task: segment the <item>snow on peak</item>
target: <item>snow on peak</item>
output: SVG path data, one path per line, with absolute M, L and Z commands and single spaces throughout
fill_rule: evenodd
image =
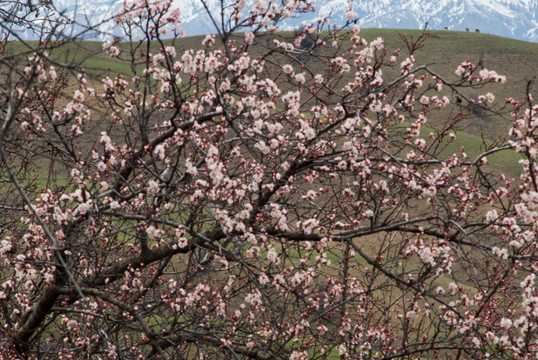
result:
M 349 9 L 351 3 L 354 11 L 358 14 L 358 22 L 361 27 L 422 29 L 428 21 L 428 29 L 447 29 L 453 30 L 478 29 L 482 32 L 524 40 L 538 42 L 538 0 L 375 0 L 311 0 L 315 11 L 296 18 L 292 17 L 282 24 L 281 29 L 286 30 L 293 29 L 322 17 L 331 17 L 331 24 L 341 24 L 346 21 L 345 11 Z M 121 31 L 113 21 L 104 21 L 112 18 L 121 9 L 124 0 L 53 0 L 57 9 L 80 24 L 89 23 L 97 26 L 100 31 L 88 36 L 102 39 L 113 36 L 121 35 Z M 183 22 L 181 26 L 187 35 L 197 35 L 217 32 L 216 31 L 200 0 L 172 0 L 181 10 Z M 206 4 L 212 14 L 219 14 L 221 9 L 235 2 L 234 0 L 207 0 Z M 257 0 L 246 0 L 247 8 Z

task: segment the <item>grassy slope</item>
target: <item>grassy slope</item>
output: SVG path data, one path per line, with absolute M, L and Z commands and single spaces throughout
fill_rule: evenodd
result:
M 538 43 L 532 43 L 479 33 L 446 31 L 431 31 L 440 39 L 429 39 L 424 48 L 416 53 L 417 63 L 421 64 L 425 63 L 430 64 L 432 69 L 445 76 L 449 80 L 456 80 L 455 69 L 462 61 L 469 60 L 476 65 L 481 59 L 485 68 L 496 71 L 502 75 L 506 75 L 507 79 L 506 84 L 496 84 L 485 87 L 481 90 L 469 90 L 466 95 L 474 94 L 479 95 L 490 91 L 496 95 L 495 105 L 502 105 L 509 96 L 521 101 L 525 98 L 527 82 L 536 79 L 538 72 Z M 476 117 L 465 124 L 466 132 L 477 135 L 483 133 L 489 138 L 506 137 L 506 129 L 512 124 L 489 117 L 485 118 Z M 384 38 L 387 49 L 401 48 L 404 55 L 405 46 L 400 38 L 399 33 L 416 38 L 422 31 L 414 30 L 366 29 L 361 31 L 361 36 L 369 40 L 374 39 L 379 36 Z M 534 86 L 535 93 L 538 88 Z
M 481 33 L 445 31 L 431 31 L 440 38 L 426 41 L 426 46 L 416 54 L 417 62 L 431 64 L 431 68 L 443 75 L 448 79 L 456 80 L 455 69 L 463 60 L 469 60 L 475 64 L 482 60 L 484 68 L 497 71 L 508 78 L 506 84 L 494 84 L 479 91 L 471 90 L 465 95 L 476 94 L 484 94 L 489 91 L 493 92 L 496 96 L 495 104 L 500 107 L 506 98 L 511 97 L 522 101 L 526 95 L 527 81 L 535 81 L 538 74 L 538 44 L 510 39 Z M 465 146 L 465 152 L 471 157 L 478 155 L 485 147 L 481 136 L 483 135 L 488 139 L 506 139 L 508 130 L 512 124 L 509 120 L 488 116 L 484 118 L 473 117 L 463 122 L 456 140 L 445 149 L 445 153 L 459 153 L 462 146 Z M 360 35 L 368 40 L 372 40 L 379 36 L 384 38 L 387 49 L 401 48 L 403 55 L 405 46 L 399 35 L 401 33 L 407 36 L 418 37 L 422 32 L 417 30 L 363 29 Z M 521 169 L 517 162 L 522 158 L 512 151 L 504 151 L 488 157 L 490 164 L 497 169 L 515 176 Z M 535 84 L 533 89 L 535 93 L 538 88 Z M 488 145 L 492 140 L 485 140 Z
M 476 63 L 482 58 L 486 68 L 495 70 L 501 74 L 507 75 L 508 81 L 501 91 L 497 91 L 498 95 L 508 94 L 516 98 L 522 98 L 525 93 L 525 84 L 527 80 L 536 79 L 538 68 L 538 44 L 483 34 L 448 31 L 430 31 L 440 38 L 427 40 L 425 48 L 417 53 L 417 63 L 427 63 L 442 74 L 450 74 L 455 79 L 454 71 L 458 64 L 465 60 L 470 60 Z M 107 55 L 101 52 L 102 46 L 101 42 L 86 41 L 81 43 L 71 43 L 61 47 L 52 55 L 61 60 L 68 58 L 76 62 L 83 62 L 85 70 L 94 75 L 99 75 L 109 72 L 114 73 L 118 72 L 129 73 L 129 67 L 124 64 L 109 59 Z M 387 50 L 401 48 L 404 56 L 405 46 L 400 38 L 399 34 L 417 37 L 422 32 L 417 30 L 372 29 L 362 29 L 360 35 L 369 41 L 379 37 L 384 37 Z M 165 41 L 175 45 L 179 53 L 186 49 L 195 48 L 201 48 L 202 35 Z M 26 48 L 22 45 L 14 42 L 12 46 L 19 51 Z M 33 45 L 36 43 L 28 42 Z
M 536 79 L 538 68 L 538 43 L 533 43 L 510 39 L 486 34 L 448 31 L 430 31 L 440 39 L 431 39 L 426 42 L 425 48 L 417 53 L 417 63 L 432 63 L 432 68 L 443 74 L 450 74 L 455 79 L 454 71 L 458 64 L 465 60 L 469 60 L 476 64 L 482 58 L 485 67 L 491 70 L 495 70 L 500 74 L 507 75 L 507 82 L 501 91 L 496 91 L 500 94 L 509 94 L 515 98 L 519 98 L 525 96 L 525 84 L 527 80 Z M 399 33 L 417 38 L 422 31 L 414 30 L 372 29 L 365 29 L 359 34 L 368 40 L 372 40 L 379 36 L 383 36 L 387 49 L 400 48 L 404 51 L 405 47 L 400 38 Z
M 475 64 L 481 60 L 485 68 L 496 71 L 507 78 L 506 84 L 497 84 L 489 85 L 480 90 L 471 90 L 464 95 L 479 95 L 491 91 L 496 95 L 496 106 L 502 106 L 506 97 L 513 97 L 521 101 L 525 98 L 527 82 L 536 78 L 538 74 L 538 44 L 473 32 L 431 31 L 440 38 L 427 40 L 425 47 L 416 53 L 417 64 L 429 64 L 431 68 L 449 80 L 457 80 L 454 70 L 462 61 L 469 60 Z M 506 139 L 512 121 L 489 116 L 483 118 L 475 116 L 464 121 L 460 125 L 456 141 L 449 144 L 445 150 L 445 154 L 459 153 L 462 146 L 465 146 L 465 151 L 471 158 L 479 154 L 495 139 Z M 400 48 L 402 56 L 406 53 L 406 48 L 399 34 L 412 38 L 417 38 L 423 31 L 417 30 L 376 29 L 362 29 L 359 35 L 370 41 L 378 37 L 383 37 L 385 41 L 385 47 L 390 51 Z M 488 157 L 490 163 L 497 169 L 515 176 L 520 170 L 520 165 L 516 162 L 522 157 L 510 151 L 505 151 Z M 176 45 L 179 51 L 190 48 L 199 48 L 201 41 L 203 37 L 192 37 L 176 40 Z M 435 125 L 435 119 L 431 120 Z M 485 142 L 482 137 L 486 138 Z
M 501 105 L 508 96 L 524 100 L 527 82 L 536 78 L 538 70 L 538 44 L 471 32 L 431 31 L 440 38 L 427 40 L 425 48 L 416 52 L 417 64 L 426 63 L 449 80 L 456 80 L 455 69 L 462 61 L 469 60 L 476 64 L 481 60 L 486 68 L 507 76 L 507 83 L 488 86 L 478 92 L 474 89 L 465 95 L 484 94 L 491 90 L 496 96 L 496 104 Z M 101 51 L 102 42 L 69 43 L 53 51 L 52 56 L 63 62 L 81 63 L 91 77 L 99 79 L 107 75 L 130 74 L 130 67 L 126 63 L 111 59 Z M 461 124 L 457 140 L 446 148 L 447 153 L 459 152 L 461 146 L 465 146 L 467 153 L 471 156 L 477 155 L 484 147 L 481 135 L 488 139 L 506 138 L 511 122 L 497 117 L 473 117 Z M 370 41 L 378 37 L 384 37 L 386 48 L 390 51 L 400 48 L 404 57 L 406 53 L 405 46 L 399 35 L 416 38 L 421 34 L 421 30 L 369 29 L 362 29 L 360 35 Z M 517 154 L 505 152 L 491 157 L 493 164 L 501 170 L 515 175 L 519 168 Z M 165 40 L 169 44 L 174 44 L 180 54 L 187 49 L 201 47 L 202 36 Z M 14 49 L 19 50 L 26 49 L 22 44 L 13 43 Z M 435 125 L 435 118 L 431 121 Z
M 456 80 L 455 69 L 462 61 L 469 60 L 476 64 L 481 60 L 486 68 L 507 76 L 507 83 L 488 86 L 481 90 L 480 95 L 490 91 L 496 95 L 496 101 L 498 105 L 503 103 L 505 98 L 510 97 L 521 99 L 525 98 L 527 82 L 536 78 L 538 69 L 538 44 L 478 33 L 446 31 L 431 31 L 440 38 L 427 40 L 425 48 L 416 52 L 417 64 L 425 63 L 430 64 L 432 69 L 445 76 L 450 80 Z M 459 153 L 462 146 L 470 157 L 476 156 L 484 150 L 484 142 L 480 136 L 484 135 L 488 139 L 506 138 L 510 125 L 510 121 L 492 117 L 474 117 L 462 123 L 456 140 L 445 148 L 445 154 Z M 371 29 L 362 29 L 360 35 L 370 41 L 378 37 L 384 37 L 386 48 L 390 51 L 400 48 L 405 55 L 405 45 L 401 39 L 400 34 L 410 38 L 419 36 L 422 32 L 417 30 Z M 510 151 L 505 151 L 489 157 L 490 162 L 495 168 L 512 175 L 516 175 L 520 170 L 520 166 L 517 162 L 521 156 Z M 180 55 L 185 49 L 200 48 L 203 36 L 177 39 L 173 41 Z M 128 68 L 115 70 L 118 65 L 114 65 L 102 55 L 94 58 L 89 58 L 92 62 L 88 64 L 88 68 L 93 67 L 104 70 L 108 68 L 112 71 L 128 72 Z
M 449 79 L 455 79 L 454 71 L 458 64 L 465 60 L 470 60 L 475 63 L 482 59 L 486 68 L 496 70 L 499 74 L 507 75 L 508 81 L 502 88 L 496 87 L 498 98 L 503 99 L 505 94 L 516 98 L 523 98 L 525 94 L 526 81 L 536 79 L 538 72 L 538 43 L 532 43 L 485 34 L 448 31 L 431 31 L 440 38 L 427 40 L 425 48 L 416 54 L 417 63 L 428 63 L 435 70 L 442 74 L 450 74 Z M 71 43 L 57 50 L 55 54 L 59 59 L 69 58 L 77 62 L 83 62 L 85 70 L 94 75 L 101 75 L 107 72 L 116 73 L 129 73 L 129 66 L 119 62 L 110 60 L 107 55 L 101 52 L 102 42 L 83 42 L 75 44 Z M 403 56 L 405 53 L 405 46 L 399 35 L 418 37 L 422 31 L 416 30 L 372 29 L 362 29 L 360 35 L 369 41 L 379 37 L 384 37 L 387 50 L 401 48 Z M 202 35 L 165 41 L 175 45 L 180 55 L 184 49 L 201 48 Z M 22 49 L 22 45 L 13 45 L 18 49 Z

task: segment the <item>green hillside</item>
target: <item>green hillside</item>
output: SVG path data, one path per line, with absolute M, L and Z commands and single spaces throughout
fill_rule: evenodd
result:
M 476 64 L 481 61 L 483 67 L 508 77 L 506 84 L 490 84 L 479 90 L 470 90 L 466 95 L 471 97 L 491 91 L 497 96 L 494 105 L 500 108 L 508 96 L 523 101 L 526 93 L 527 83 L 536 79 L 538 72 L 538 44 L 474 32 L 430 31 L 437 38 L 428 38 L 424 47 L 415 53 L 416 64 L 426 64 L 448 80 L 457 80 L 454 70 L 463 61 L 468 60 Z M 131 67 L 125 58 L 127 51 L 120 55 L 120 59 L 111 59 L 102 50 L 103 43 L 97 42 L 85 41 L 81 42 L 61 44 L 51 52 L 51 56 L 60 62 L 81 65 L 91 79 L 98 80 L 107 75 L 123 74 L 128 75 L 132 73 Z M 459 124 L 457 141 L 447 146 L 445 153 L 459 152 L 461 146 L 465 146 L 467 153 L 472 156 L 484 151 L 486 145 L 497 139 L 506 139 L 511 122 L 510 116 L 475 116 L 471 113 L 470 117 Z M 423 32 L 418 30 L 375 29 L 362 29 L 359 35 L 369 41 L 380 37 L 384 38 L 386 49 L 390 52 L 401 48 L 401 60 L 405 59 L 407 52 L 402 36 L 411 39 L 417 39 Z M 490 160 L 498 169 L 516 175 L 520 167 L 517 163 L 520 156 L 510 151 L 494 155 Z M 167 45 L 174 45 L 180 54 L 187 49 L 199 49 L 204 36 L 194 36 L 165 41 Z M 36 44 L 30 42 L 26 44 L 12 43 L 12 51 L 27 53 L 30 47 Z M 441 123 L 449 114 L 440 112 L 428 120 L 433 127 Z M 290 41 L 294 38 L 292 32 L 284 32 L 277 35 Z M 391 74 L 390 70 L 386 72 L 387 79 L 399 75 L 397 65 Z M 147 51 L 146 43 L 139 43 L 136 52 Z M 133 45 L 121 42 L 120 47 L 126 50 Z M 261 52 L 263 48 L 252 48 L 252 53 Z M 449 92 L 445 91 L 446 95 L 454 99 Z M 531 89 L 538 89 L 537 85 L 532 85 Z
M 500 90 L 496 88 L 499 95 L 509 94 L 517 99 L 525 95 L 526 81 L 536 79 L 538 72 L 538 43 L 532 43 L 479 33 L 447 31 L 431 31 L 438 39 L 428 39 L 424 48 L 416 53 L 417 63 L 428 63 L 435 70 L 449 78 L 455 79 L 454 71 L 458 64 L 465 60 L 469 60 L 476 63 L 481 60 L 486 68 L 495 70 L 500 74 L 507 76 L 508 81 Z M 53 57 L 65 62 L 81 64 L 88 73 L 96 75 L 102 75 L 108 72 L 113 73 L 130 73 L 130 67 L 119 60 L 112 60 L 101 51 L 102 47 L 102 42 L 85 41 L 85 42 L 70 43 L 60 46 L 52 52 Z M 362 29 L 359 35 L 369 41 L 382 36 L 385 41 L 385 47 L 390 51 L 400 48 L 405 56 L 405 45 L 401 39 L 400 35 L 417 38 L 423 31 L 416 30 L 377 29 Z M 165 43 L 174 44 L 180 54 L 183 49 L 200 49 L 203 36 L 195 36 L 169 40 Z M 29 49 L 20 43 L 13 43 L 13 50 L 20 51 Z M 120 46 L 126 49 L 129 44 L 123 44 Z M 140 49 L 145 50 L 144 44 Z M 36 43 L 29 42 L 30 46 Z
M 485 86 L 479 94 L 476 90 L 471 90 L 465 95 L 473 97 L 490 92 L 495 93 L 496 99 L 494 104 L 498 107 L 503 104 L 506 98 L 511 97 L 520 100 L 525 99 L 527 82 L 535 80 L 538 73 L 538 44 L 499 37 L 480 33 L 445 31 L 432 31 L 438 38 L 432 38 L 427 40 L 423 49 L 415 53 L 417 64 L 429 64 L 431 68 L 449 80 L 456 80 L 455 69 L 463 61 L 468 60 L 476 64 L 482 61 L 482 66 L 507 77 L 507 84 L 495 84 Z M 111 60 L 104 54 L 98 52 L 103 44 L 89 42 L 80 44 L 70 51 L 79 60 L 84 59 L 84 67 L 88 72 L 101 76 L 107 72 L 130 73 L 130 68 L 126 64 Z M 506 131 L 510 126 L 510 121 L 502 120 L 486 116 L 477 116 L 461 124 L 461 130 L 477 136 L 484 135 L 489 138 L 503 138 L 507 136 Z M 403 60 L 406 54 L 406 47 L 400 35 L 410 38 L 417 38 L 423 31 L 416 30 L 375 29 L 362 29 L 359 35 L 370 41 L 382 36 L 385 41 L 385 47 L 389 52 L 400 48 Z M 166 41 L 175 45 L 180 55 L 184 50 L 201 48 L 202 36 L 195 36 Z M 281 33 L 285 38 L 292 39 L 292 33 Z M 253 48 L 254 53 L 263 49 Z M 126 43 L 121 47 L 127 47 Z

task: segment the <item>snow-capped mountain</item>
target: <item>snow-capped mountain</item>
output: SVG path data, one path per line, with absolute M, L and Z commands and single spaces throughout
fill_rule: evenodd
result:
M 427 21 L 428 28 L 441 30 L 447 28 L 451 30 L 464 30 L 468 27 L 472 32 L 479 28 L 481 32 L 529 41 L 538 42 L 538 0 L 441 0 L 437 1 L 425 0 L 380 0 L 372 1 L 362 0 L 354 2 L 354 10 L 360 16 L 360 23 L 363 27 L 402 28 L 422 28 Z
M 445 29 L 465 31 L 466 27 L 471 31 L 480 30 L 481 32 L 534 42 L 538 42 L 538 0 L 374 0 L 351 0 L 352 9 L 358 16 L 358 25 L 367 28 L 392 28 L 421 29 L 428 22 L 428 29 Z M 112 18 L 121 8 L 124 0 L 52 0 L 57 9 L 77 23 L 99 24 L 100 35 L 88 34 L 87 38 L 96 37 L 103 39 L 112 35 L 120 35 L 121 31 L 113 21 L 104 21 Z M 311 0 L 315 11 L 305 14 L 300 17 L 288 19 L 280 28 L 284 30 L 293 29 L 321 17 L 330 16 L 332 24 L 342 24 L 346 18 L 345 13 L 350 7 L 350 0 Z M 180 8 L 183 21 L 181 27 L 187 36 L 216 32 L 200 0 L 174 0 L 174 5 Z M 207 0 L 206 3 L 213 14 L 220 13 L 221 1 L 227 4 L 233 2 L 233 0 Z M 246 0 L 248 6 L 253 0 Z

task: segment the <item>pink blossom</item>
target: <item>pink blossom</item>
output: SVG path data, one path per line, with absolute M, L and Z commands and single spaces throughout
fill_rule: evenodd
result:
M 494 208 L 486 213 L 486 221 L 490 222 L 495 221 L 498 217 L 497 211 Z
M 12 249 L 12 244 L 10 240 L 2 240 L 1 243 L 0 254 L 4 255 L 6 253 Z
M 267 253 L 267 260 L 276 265 L 280 262 L 280 260 L 274 248 L 270 248 Z
M 159 190 L 159 186 L 158 182 L 154 181 L 155 180 L 151 180 L 148 182 L 148 186 L 147 190 L 148 194 L 154 194 L 158 192 Z
M 292 65 L 288 64 L 287 64 L 282 67 L 283 71 L 287 74 L 289 74 L 293 73 L 293 69 Z
M 163 144 L 160 144 L 156 146 L 154 152 L 159 158 L 160 160 L 164 160 L 165 156 L 165 148 Z
M 424 95 L 420 98 L 419 102 L 424 105 L 428 105 L 430 101 L 429 97 L 428 97 Z
M 213 34 L 209 34 L 208 36 L 207 34 L 202 43 L 202 44 L 208 47 L 212 47 L 215 42 L 215 35 Z
M 512 320 L 511 320 L 507 318 L 502 318 L 500 322 L 500 326 L 503 328 L 508 328 L 512 327 L 513 323 Z
M 172 58 L 176 57 L 176 51 L 175 47 L 171 46 L 167 46 L 166 48 L 165 46 L 165 52 L 168 56 Z
M 355 12 L 351 10 L 347 10 L 345 13 L 347 21 L 348 20 L 352 20 L 356 18 L 357 18 L 358 14 Z
M 255 36 L 252 32 L 246 32 L 245 35 L 245 42 L 250 45 L 253 44 L 253 43 Z

